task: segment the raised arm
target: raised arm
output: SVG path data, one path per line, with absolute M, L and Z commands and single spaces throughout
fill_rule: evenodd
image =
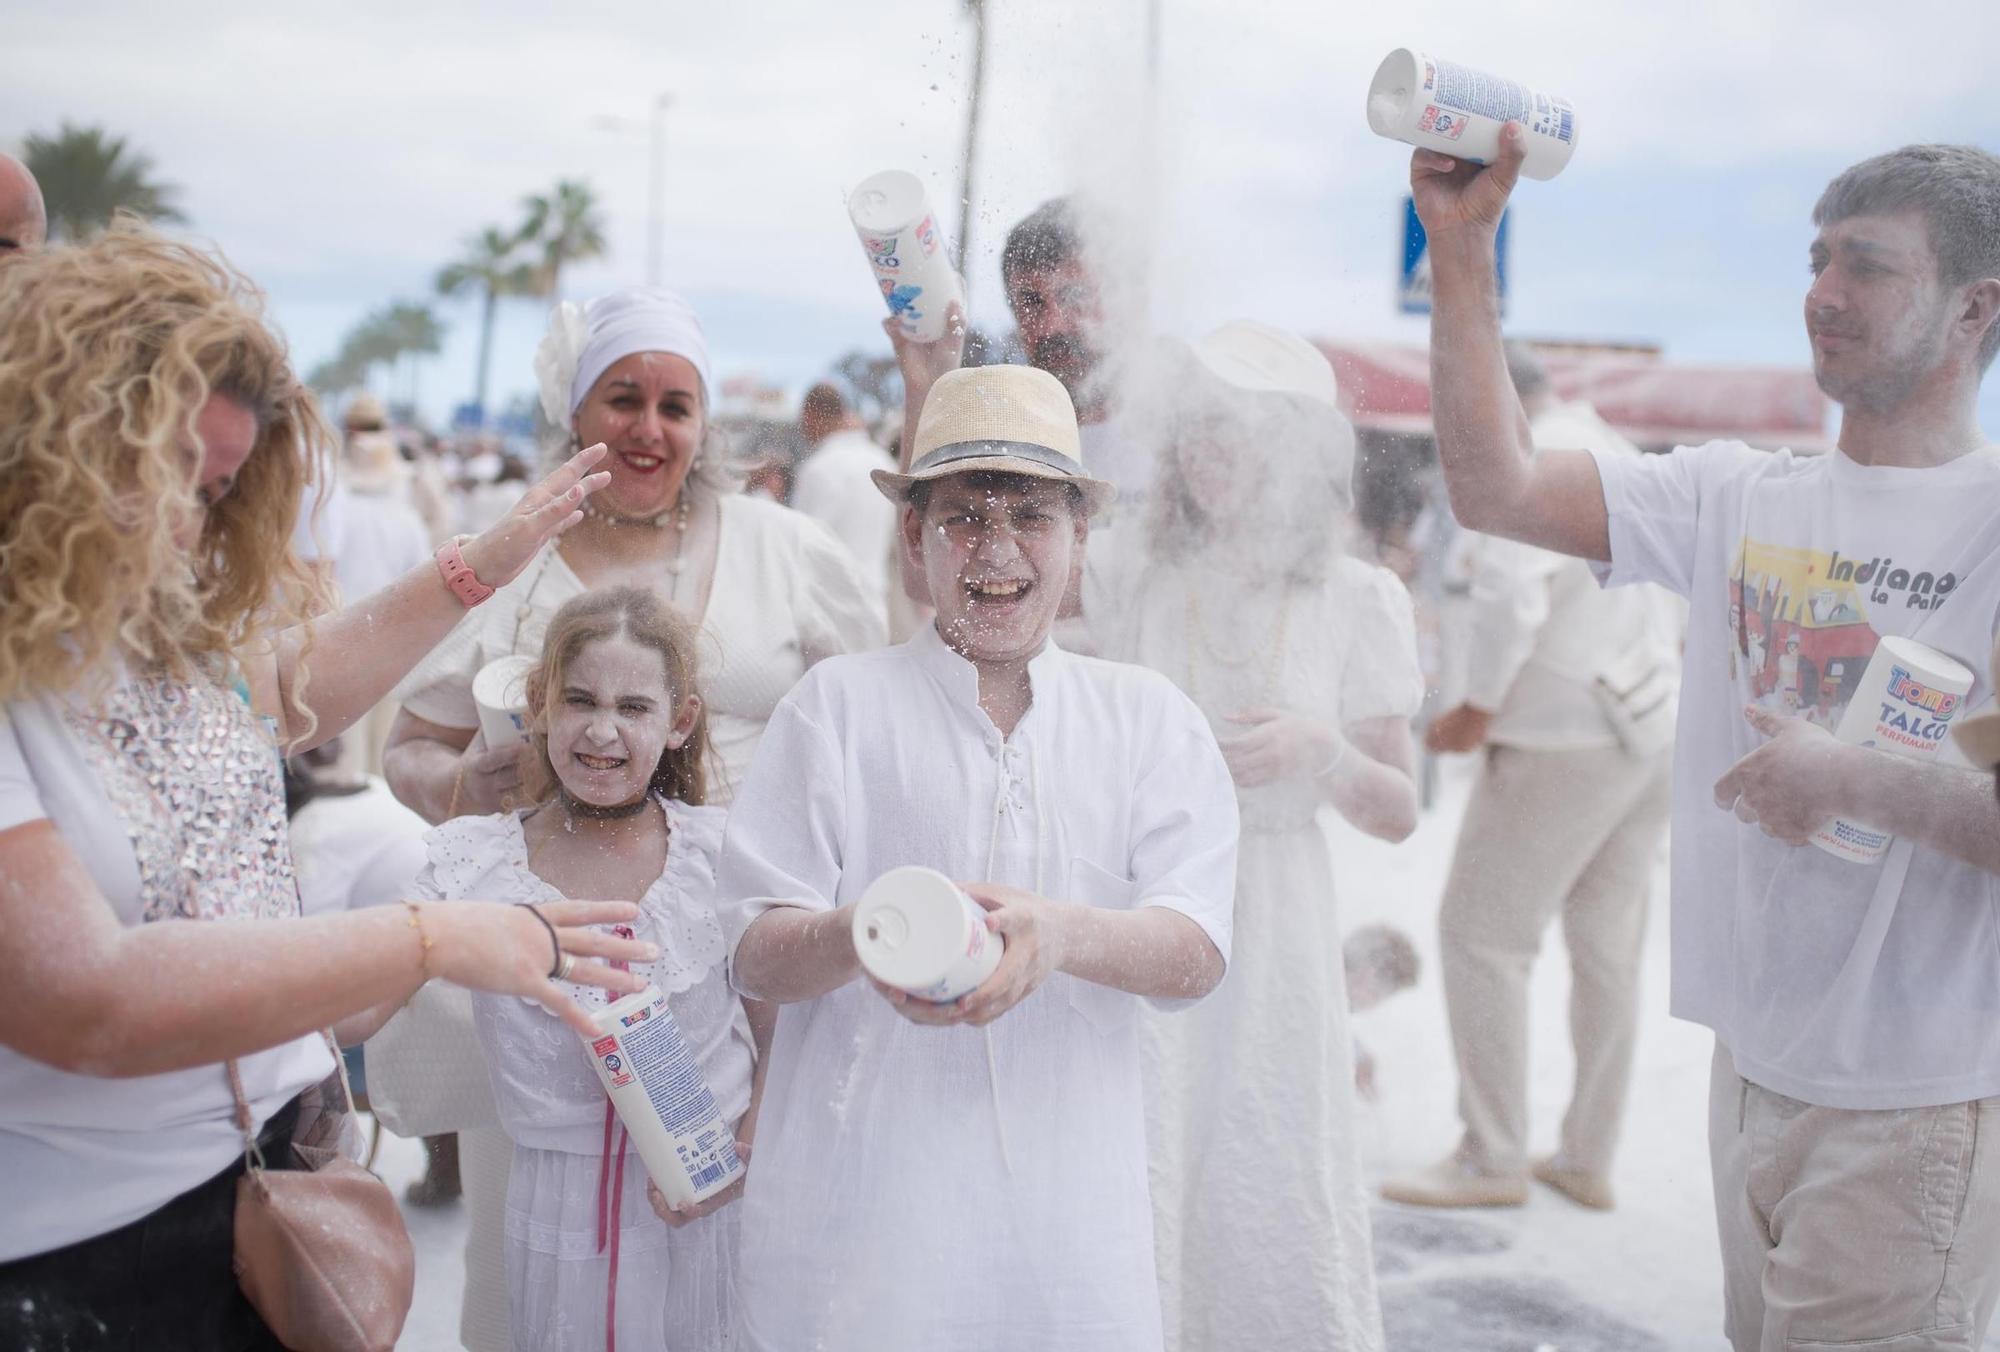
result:
M 1433 307 L 1430 328 L 1432 407 L 1437 446 L 1454 516 L 1463 526 L 1589 559 L 1610 560 L 1607 514 L 1595 461 L 1584 451 L 1552 451 L 1534 457 L 1527 418 L 1508 376 L 1503 352 L 1496 273 L 1496 232 L 1524 158 L 1523 129 L 1512 123 L 1503 132 L 1499 160 L 1485 168 L 1428 150 L 1416 150 L 1411 165 L 1412 194 L 1427 235 L 1433 273 Z
M 61 1069 L 100 1076 L 138 1076 L 209 1064 L 269 1049 L 388 1003 L 400 1003 L 432 976 L 477 989 L 532 997 L 583 1033 L 591 1028 L 585 1016 L 549 979 L 553 953 L 548 933 L 526 908 L 492 903 L 376 907 L 292 921 L 162 920 L 129 927 L 120 921 L 77 856 L 47 819 L 0 830 L 0 990 L 0 1044 Z M 563 952 L 594 957 L 650 961 L 652 946 L 579 927 L 631 919 L 638 908 L 624 902 L 560 902 L 541 908 L 557 927 Z M 623 993 L 637 988 L 638 978 L 599 962 L 581 962 L 570 978 Z
M 279 632 L 272 651 L 245 667 L 258 710 L 276 715 L 287 755 L 311 749 L 350 727 L 393 689 L 396 683 L 463 618 L 464 605 L 446 586 L 437 568 L 427 561 L 384 589 L 314 622 L 309 650 L 305 625 Z M 601 444 L 579 452 L 524 495 L 507 517 L 463 546 L 462 555 L 480 581 L 495 588 L 513 579 L 550 540 L 581 518 L 582 500 L 610 477 L 590 470 L 606 453 Z
M 904 408 L 904 427 L 899 449 L 899 470 L 907 473 L 911 464 L 918 420 L 929 391 L 939 377 L 962 366 L 966 331 L 966 317 L 962 304 L 955 301 L 947 306 L 943 336 L 929 343 L 921 343 L 908 339 L 902 332 L 899 320 L 893 316 L 885 321 L 883 326 L 894 350 L 903 384 Z

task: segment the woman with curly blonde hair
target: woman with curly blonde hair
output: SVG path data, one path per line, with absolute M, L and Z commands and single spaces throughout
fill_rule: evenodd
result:
M 301 495 L 318 473 L 324 429 L 248 283 L 218 259 L 125 222 L 91 244 L 14 259 L 0 288 L 0 923 L 0 1046 L 0 1346 L 276 1347 L 232 1274 L 234 1182 L 246 1151 L 230 1080 L 237 1073 L 266 1160 L 285 1166 L 300 1095 L 333 1068 L 319 1030 L 362 1036 L 430 977 L 532 998 L 587 1030 L 553 976 L 627 991 L 634 978 L 594 959 L 645 959 L 644 947 L 584 927 L 632 917 L 629 904 L 395 906 L 301 919 L 286 833 L 280 758 L 334 736 L 374 704 L 459 618 L 579 516 L 601 448 L 580 453 L 530 491 L 504 520 L 348 610 L 311 619 L 315 589 L 288 549 Z

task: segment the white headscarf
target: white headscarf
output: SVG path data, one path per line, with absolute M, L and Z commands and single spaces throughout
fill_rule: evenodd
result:
M 695 367 L 705 407 L 713 407 L 713 384 L 705 338 L 694 310 L 679 293 L 663 287 L 635 287 L 594 299 L 584 306 L 564 301 L 551 312 L 548 329 L 533 359 L 543 412 L 552 426 L 565 428 L 591 388 L 609 367 L 632 353 L 663 352 L 682 357 Z

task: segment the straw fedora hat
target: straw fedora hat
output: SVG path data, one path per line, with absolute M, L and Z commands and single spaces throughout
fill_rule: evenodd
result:
M 1987 770 L 2000 768 L 2000 706 L 1994 706 L 1977 715 L 1969 717 L 1957 724 L 1953 734 L 1957 747 L 1975 767 Z M 2000 642 L 1996 642 L 1991 671 L 2000 672 Z
M 1087 513 L 1094 514 L 1110 503 L 1117 492 L 1111 483 L 1090 477 L 1084 465 L 1074 407 L 1064 386 L 1053 376 L 1034 367 L 1006 365 L 958 369 L 940 377 L 930 391 L 920 415 L 908 474 L 876 469 L 870 475 L 878 490 L 895 502 L 903 502 L 913 484 L 964 473 L 997 472 L 1071 483 L 1081 490 Z

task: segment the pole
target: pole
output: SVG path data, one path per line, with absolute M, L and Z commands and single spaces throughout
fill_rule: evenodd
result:
M 974 219 L 973 202 L 980 105 L 986 70 L 986 0 L 965 0 L 974 20 L 974 45 L 972 79 L 969 95 L 960 191 L 961 208 L 955 246 L 954 267 L 964 277 Z
M 649 181 L 649 229 L 647 277 L 649 285 L 660 285 L 663 257 L 664 205 L 664 147 L 665 113 L 672 100 L 671 94 L 663 92 L 657 95 L 652 112 L 651 139 L 651 161 Z

